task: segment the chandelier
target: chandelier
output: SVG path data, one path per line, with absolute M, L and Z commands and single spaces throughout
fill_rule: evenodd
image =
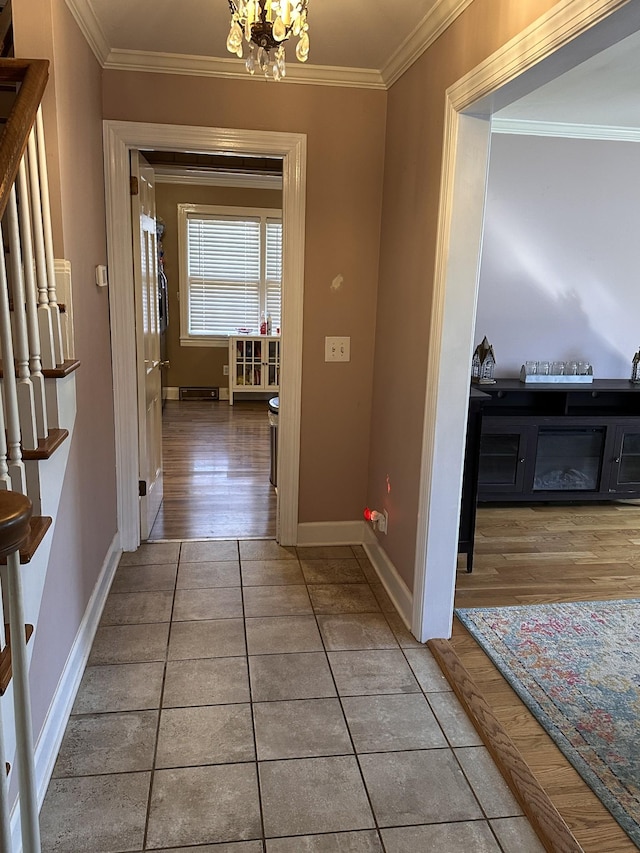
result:
M 307 0 L 228 0 L 231 13 L 231 27 L 227 41 L 227 49 L 241 58 L 243 54 L 243 37 L 249 44 L 249 55 L 246 61 L 246 68 L 252 75 L 258 70 L 276 80 L 282 79 L 286 74 L 284 42 L 292 36 L 299 38 L 296 48 L 296 57 L 301 62 L 306 62 L 309 52 L 309 39 L 307 17 Z

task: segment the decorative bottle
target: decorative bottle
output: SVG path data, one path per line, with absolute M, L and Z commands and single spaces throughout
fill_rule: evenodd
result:
M 272 334 L 272 318 L 270 312 L 267 316 L 266 327 L 266 334 L 269 336 L 273 335 Z
M 262 335 L 266 335 L 267 333 L 267 321 L 266 323 L 264 312 L 262 312 L 260 318 L 260 334 Z

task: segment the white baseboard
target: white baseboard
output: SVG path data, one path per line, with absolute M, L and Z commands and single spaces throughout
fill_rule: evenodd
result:
M 319 522 L 299 523 L 297 529 L 297 545 L 303 546 L 320 545 L 344 545 L 363 544 L 365 540 L 366 522 L 362 521 L 340 522 Z
M 365 535 L 364 548 L 385 589 L 408 629 L 411 630 L 413 611 L 413 597 L 411 592 L 384 550 L 381 546 L 378 539 L 369 527 L 365 525 Z
M 104 606 L 121 554 L 119 534 L 116 534 L 108 550 L 97 582 L 80 625 L 53 697 L 35 749 L 35 769 L 38 803 L 38 807 L 41 808 L 53 770 L 59 749 L 82 677 Z M 19 805 L 15 807 L 12 816 L 12 849 L 17 853 L 21 853 Z

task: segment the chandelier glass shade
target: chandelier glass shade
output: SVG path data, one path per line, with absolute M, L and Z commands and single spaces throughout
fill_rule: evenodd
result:
M 284 44 L 291 36 L 299 38 L 296 48 L 296 57 L 301 62 L 305 62 L 309 54 L 309 38 L 307 18 L 307 0 L 228 0 L 231 13 L 231 26 L 227 42 L 227 49 L 242 59 L 243 53 L 243 39 L 249 44 L 249 54 L 246 60 L 246 67 L 250 74 L 260 71 L 266 76 L 280 81 L 286 74 Z

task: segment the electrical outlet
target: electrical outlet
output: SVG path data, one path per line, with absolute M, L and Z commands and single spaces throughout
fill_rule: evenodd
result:
M 337 361 L 346 362 L 350 362 L 350 337 L 325 337 L 325 362 Z
M 224 376 L 228 376 L 229 374 L 229 365 L 227 364 L 226 363 L 223 367 L 223 374 Z
M 377 528 L 380 533 L 387 534 L 388 530 L 388 513 L 386 509 L 383 509 L 379 515 L 376 524 Z

